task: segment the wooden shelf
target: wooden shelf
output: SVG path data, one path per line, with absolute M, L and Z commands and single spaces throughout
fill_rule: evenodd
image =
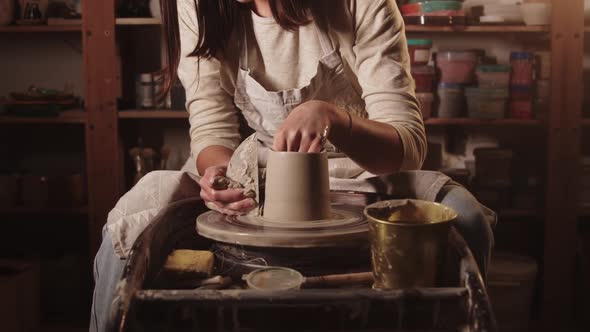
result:
M 425 126 L 504 126 L 527 127 L 538 127 L 542 126 L 542 122 L 539 120 L 530 120 L 508 119 L 486 120 L 475 119 L 465 118 L 430 118 L 425 121 Z
M 119 111 L 119 118 L 124 119 L 188 119 L 188 112 L 184 111 L 164 110 L 127 110 L 123 111 Z
M 116 18 L 116 25 L 126 26 L 141 25 L 160 25 L 162 24 L 160 19 L 156 18 Z
M 17 214 L 21 215 L 25 214 L 30 215 L 36 214 L 51 215 L 86 215 L 88 212 L 88 207 L 57 208 L 49 208 L 27 207 L 15 207 L 13 208 L 0 208 L 0 214 L 6 215 L 9 214 Z
M 83 124 L 87 122 L 86 113 L 80 110 L 74 110 L 70 111 L 66 111 L 60 112 L 60 115 L 56 117 L 32 117 L 24 116 L 4 115 L 0 115 L 0 124 Z
M 10 26 L 0 26 L 0 32 L 20 32 L 24 33 L 39 32 L 82 32 L 82 25 L 65 25 L 61 26 L 57 25 L 33 25 L 29 26 L 25 25 L 12 25 Z
M 514 25 L 482 25 L 460 26 L 436 26 L 414 25 L 406 25 L 406 32 L 438 32 L 445 33 L 450 32 L 473 33 L 500 33 L 504 32 L 509 33 L 545 33 L 550 31 L 550 26 L 536 26 Z

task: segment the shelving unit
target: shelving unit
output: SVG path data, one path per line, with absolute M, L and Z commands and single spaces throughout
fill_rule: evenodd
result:
M 576 246 L 576 228 L 577 211 L 575 206 L 576 172 L 579 140 L 574 129 L 581 122 L 572 114 L 581 109 L 581 98 L 579 84 L 582 80 L 581 76 L 580 31 L 583 13 L 583 1 L 565 2 L 554 0 L 553 5 L 552 26 L 474 26 L 456 27 L 406 26 L 407 32 L 421 37 L 428 34 L 429 39 L 446 38 L 451 35 L 473 40 L 475 35 L 479 38 L 491 38 L 501 35 L 508 37 L 516 36 L 525 46 L 537 42 L 543 45 L 549 45 L 552 59 L 551 82 L 551 105 L 545 120 L 512 120 L 508 119 L 489 121 L 466 119 L 428 119 L 425 123 L 428 128 L 458 127 L 473 130 L 489 128 L 512 132 L 519 129 L 530 129 L 547 131 L 547 135 L 539 136 L 547 139 L 542 149 L 545 173 L 544 180 L 545 203 L 544 210 L 539 211 L 521 210 L 499 210 L 499 220 L 526 218 L 539 221 L 544 230 L 543 249 L 540 253 L 540 277 L 543 282 L 541 296 L 542 300 L 543 320 L 547 323 L 563 321 L 571 321 L 574 301 L 574 291 L 573 286 Z M 564 287 L 563 280 L 571 283 Z
M 97 211 L 95 201 L 106 199 L 96 195 L 96 187 L 88 181 L 73 183 L 71 188 L 50 187 L 46 184 L 28 182 L 22 177 L 23 197 L 26 187 L 32 201 L 36 201 L 38 194 L 49 201 L 48 206 L 39 207 L 23 199 L 18 205 L 0 208 L 0 222 L 5 230 L 3 239 L 3 257 L 31 260 L 49 268 L 41 269 L 40 301 L 42 331 L 49 323 L 57 330 L 68 330 L 61 325 L 78 324 L 80 319 L 89 322 L 85 316 L 89 312 L 92 283 L 92 263 L 97 247 L 95 243 L 100 235 L 92 227 Z M 10 172 L 26 175 L 49 175 L 49 181 L 57 180 L 50 185 L 65 183 L 70 180 L 62 180 L 64 175 L 79 174 L 86 180 L 95 176 L 91 167 L 99 157 L 89 152 L 89 144 L 96 133 L 90 113 L 101 111 L 95 108 L 86 108 L 59 112 L 56 117 L 38 113 L 24 115 L 0 113 L 0 129 L 3 138 L 2 151 L 8 154 L 2 158 L 3 167 L 2 173 Z M 63 25 L 24 25 L 0 26 L 0 53 L 10 49 L 15 52 L 3 54 L 5 58 L 24 49 L 23 57 L 19 54 L 1 67 L 4 83 L 14 85 L 15 91 L 21 82 L 10 75 L 18 75 L 29 82 L 41 87 L 61 88 L 53 83 L 63 81 L 74 84 L 75 88 L 87 88 L 85 84 L 95 79 L 86 74 L 93 71 L 79 66 L 81 60 L 99 56 L 101 53 L 90 54 L 87 48 L 105 32 L 88 29 L 87 22 L 76 21 Z M 51 195 L 72 190 L 80 191 L 83 185 L 88 202 L 80 202 L 83 206 L 61 207 L 61 199 L 46 199 Z M 59 281 L 52 279 L 48 270 L 55 271 L 55 262 L 66 259 L 69 273 L 59 274 Z M 52 312 L 55 307 L 51 301 L 62 303 L 63 316 L 55 317 Z M 67 285 L 68 289 L 55 298 L 55 292 L 61 292 L 60 285 Z M 63 57 L 78 57 L 72 64 Z M 95 14 L 101 14 L 84 7 L 83 12 Z M 47 63 L 63 65 L 55 69 Z M 96 1 L 84 1 L 86 6 Z M 74 311 L 72 303 L 81 310 Z M 59 72 L 65 68 L 69 73 Z M 66 205 L 75 202 L 62 202 Z M 75 90 L 77 94 L 82 95 L 79 90 Z

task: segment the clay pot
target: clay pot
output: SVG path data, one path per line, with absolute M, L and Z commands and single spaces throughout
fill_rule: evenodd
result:
M 263 217 L 276 221 L 309 221 L 331 219 L 328 163 L 327 154 L 321 153 L 275 152 L 271 151 L 268 156 L 266 176 L 266 194 Z

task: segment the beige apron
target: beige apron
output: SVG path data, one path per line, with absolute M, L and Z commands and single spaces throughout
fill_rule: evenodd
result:
M 366 117 L 365 103 L 344 72 L 344 66 L 338 51 L 334 49 L 325 28 L 321 28 L 314 22 L 323 53 L 318 65 L 317 74 L 311 79 L 310 84 L 302 88 L 274 92 L 268 91 L 253 78 L 248 67 L 248 38 L 245 28 L 241 48 L 240 67 L 237 78 L 234 96 L 234 103 L 241 110 L 250 127 L 257 132 L 238 148 L 229 167 L 236 176 L 245 174 L 246 178 L 236 179 L 242 183 L 258 183 L 250 177 L 259 173 L 253 168 L 265 166 L 265 152 L 272 145 L 274 134 L 292 110 L 304 102 L 311 100 L 321 100 L 332 103 L 341 108 L 358 116 Z M 182 170 L 177 172 L 159 171 L 148 174 L 131 190 L 122 197 L 109 215 L 107 225 L 117 255 L 126 258 L 135 240 L 143 230 L 166 205 L 198 196 L 196 163 L 193 155 Z M 375 177 L 366 172 L 348 158 L 342 156 L 332 147 L 328 145 L 331 190 L 370 192 L 434 201 L 444 185 L 451 182 L 450 178 L 440 173 L 416 171 L 402 172 L 388 176 Z M 495 219 L 495 215 L 486 209 L 491 221 Z

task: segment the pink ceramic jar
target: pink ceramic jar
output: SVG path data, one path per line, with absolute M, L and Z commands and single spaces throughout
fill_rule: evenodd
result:
M 468 84 L 473 82 L 477 60 L 477 56 L 474 52 L 464 51 L 446 51 L 444 52 L 438 52 L 436 59 L 437 67 L 441 73 L 440 84 Z

